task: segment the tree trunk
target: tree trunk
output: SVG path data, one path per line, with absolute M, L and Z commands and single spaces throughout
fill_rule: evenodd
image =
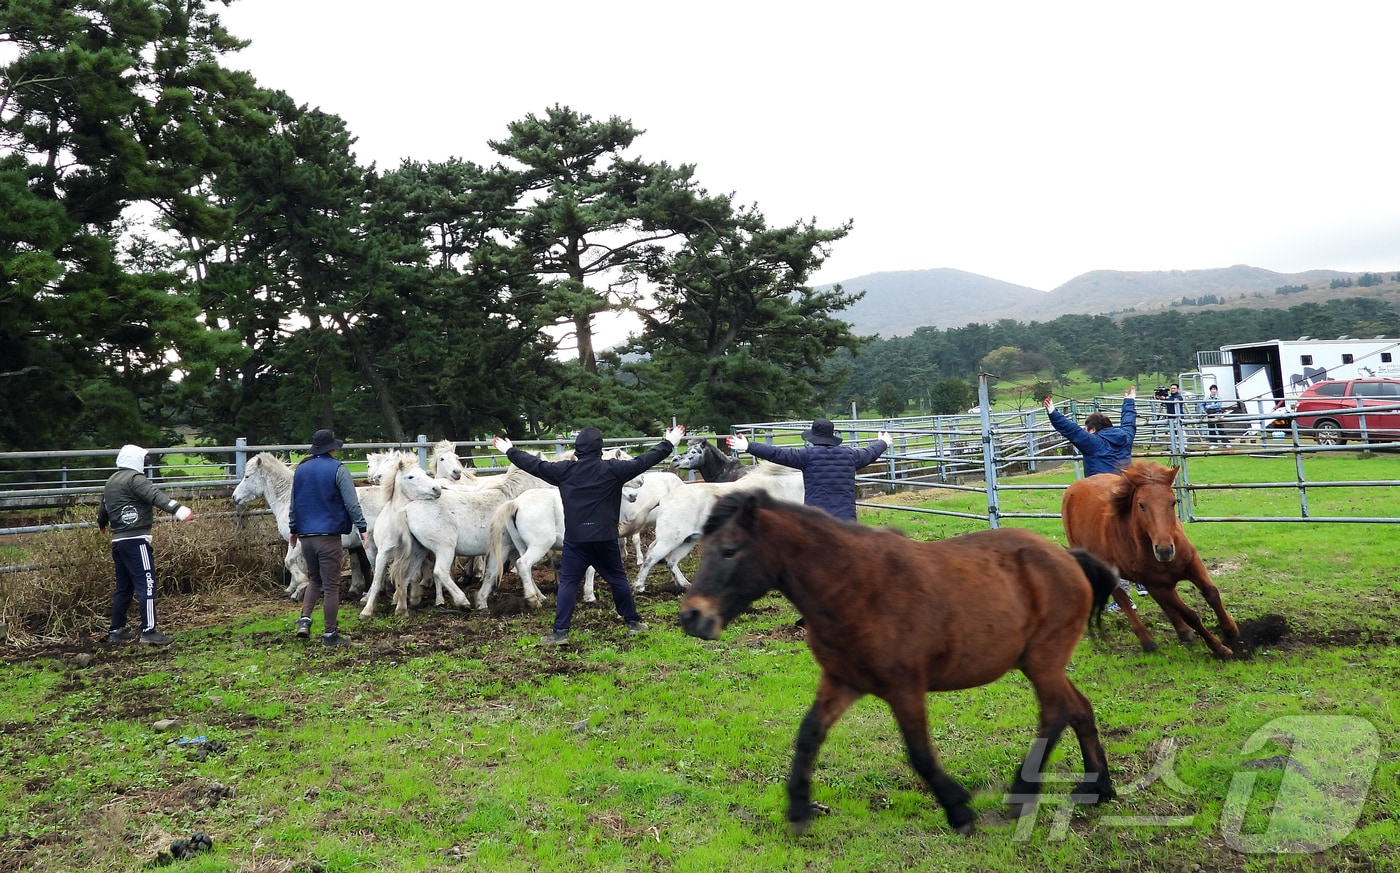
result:
M 387 386 L 369 359 L 362 346 L 343 316 L 337 315 L 335 320 L 351 351 L 357 367 L 371 388 L 378 404 L 389 439 L 401 443 L 406 442 L 404 431 Z

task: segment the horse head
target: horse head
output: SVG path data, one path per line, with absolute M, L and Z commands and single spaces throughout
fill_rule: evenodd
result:
M 673 466 L 679 469 L 692 470 L 700 470 L 706 461 L 707 450 L 710 446 L 707 440 L 702 438 L 692 438 L 687 443 L 688 447 L 685 453 L 676 456 L 673 461 Z
M 752 602 L 771 589 L 776 581 L 766 569 L 765 551 L 758 527 L 757 513 L 775 503 L 767 493 L 737 491 L 718 500 L 703 527 L 703 550 L 700 567 L 680 608 L 680 621 L 687 634 L 709 640 L 717 639 L 729 621 L 746 610 Z
M 442 485 L 419 466 L 416 456 L 410 453 L 398 453 L 385 467 L 382 472 L 380 487 L 383 491 L 386 504 L 400 505 L 404 502 L 412 500 L 427 500 L 440 498 L 442 493 Z
M 261 452 L 245 463 L 244 476 L 232 493 L 232 499 L 237 507 L 241 507 L 247 503 L 262 497 L 267 498 L 282 480 L 290 480 L 290 471 L 280 459 L 268 452 Z
M 1178 470 L 1147 461 L 1137 461 L 1122 470 L 1122 480 L 1116 487 L 1109 501 L 1113 510 L 1134 532 L 1136 538 L 1150 543 L 1152 555 L 1160 563 L 1169 563 L 1177 556 L 1176 535 L 1180 527 L 1175 513 L 1178 502 L 1173 485 Z
M 430 460 L 430 467 L 436 479 L 453 482 L 459 482 L 464 478 L 474 481 L 475 475 L 473 471 L 463 466 L 460 458 L 456 453 L 456 445 L 450 440 L 442 440 L 435 445 Z

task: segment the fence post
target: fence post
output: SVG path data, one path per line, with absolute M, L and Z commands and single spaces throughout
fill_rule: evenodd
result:
M 983 447 L 983 457 L 984 475 L 987 497 L 989 527 L 996 530 L 999 526 L 999 501 L 996 482 L 995 444 L 992 439 L 989 403 L 988 373 L 978 373 L 978 395 L 981 420 L 981 435 Z
M 427 470 L 428 468 L 428 457 L 427 440 L 426 435 L 418 434 L 416 438 L 418 459 L 420 466 Z M 437 471 L 430 471 L 435 475 Z
M 236 450 L 234 454 L 234 475 L 236 479 L 241 482 L 245 474 L 247 455 L 247 439 L 244 437 L 238 437 L 235 441 Z

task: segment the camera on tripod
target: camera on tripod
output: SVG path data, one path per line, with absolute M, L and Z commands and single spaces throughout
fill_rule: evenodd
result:
M 1157 386 L 1154 391 L 1154 398 L 1158 400 L 1166 400 L 1169 396 L 1169 392 L 1167 388 L 1162 386 Z

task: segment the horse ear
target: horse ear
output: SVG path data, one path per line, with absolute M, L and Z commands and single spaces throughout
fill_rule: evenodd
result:
M 1164 485 L 1172 486 L 1176 477 L 1180 471 L 1180 467 L 1171 467 L 1166 474 Z

